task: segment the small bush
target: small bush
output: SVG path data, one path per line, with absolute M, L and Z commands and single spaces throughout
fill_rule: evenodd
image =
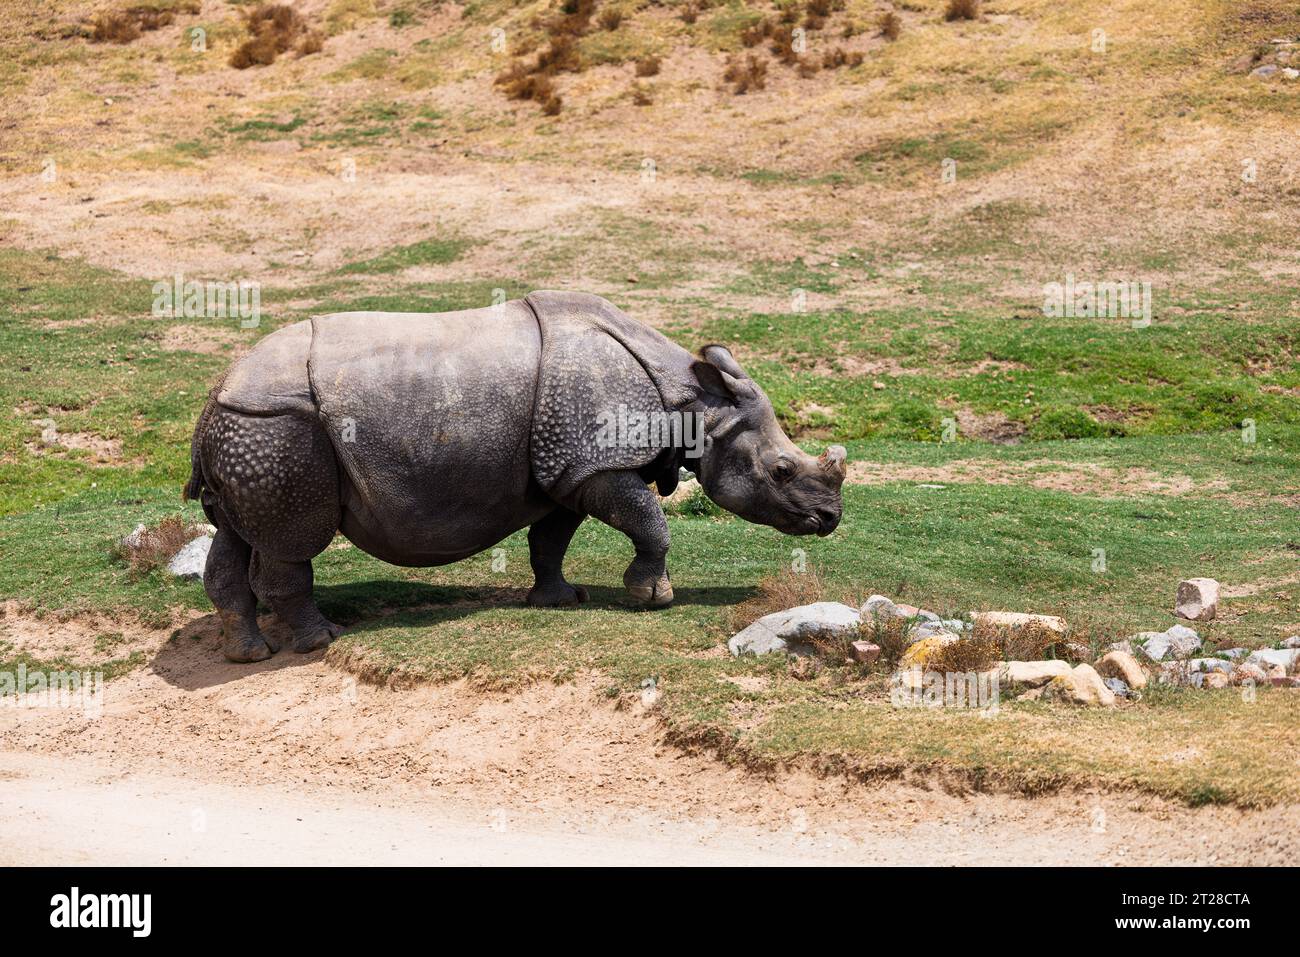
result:
M 910 620 L 891 616 L 878 618 L 869 615 L 864 618 L 859 630 L 858 640 L 868 641 L 880 647 L 881 651 L 876 663 L 880 667 L 890 669 L 896 668 L 903 655 L 911 643 L 909 639 Z
M 929 655 L 925 666 L 927 670 L 946 674 L 980 672 L 989 670 L 1001 657 L 1001 646 L 996 636 L 983 633 L 973 633 L 937 648 Z
M 616 31 L 623 21 L 624 15 L 623 11 L 616 8 L 608 7 L 600 12 L 598 19 L 599 25 L 606 31 Z
M 201 8 L 198 0 L 183 0 L 170 8 L 162 8 L 144 5 L 140 5 L 120 10 L 103 12 L 95 16 L 91 27 L 90 40 L 96 43 L 109 42 L 119 44 L 126 44 L 138 38 L 142 33 L 155 31 L 174 22 L 176 13 L 197 14 Z
M 734 95 L 743 95 L 751 91 L 765 89 L 767 63 L 751 53 L 744 60 L 732 57 L 723 75 L 724 81 L 731 84 Z
M 283 4 L 262 4 L 243 15 L 249 37 L 231 54 L 230 65 L 240 70 L 256 65 L 271 65 L 279 55 L 295 49 L 299 57 L 318 52 L 323 48 L 323 35 L 308 28 L 306 23 L 295 9 Z
M 901 32 L 902 20 L 893 10 L 882 14 L 878 21 L 878 35 L 891 42 L 897 40 Z
M 633 88 L 633 103 L 638 106 L 649 106 L 653 101 L 653 97 L 648 89 L 637 84 Z
M 202 526 L 188 522 L 178 516 L 171 516 L 151 527 L 146 527 L 138 535 L 134 534 L 116 543 L 112 550 L 112 558 L 127 565 L 133 575 L 141 576 L 160 568 L 165 567 L 183 546 L 206 531 Z
M 809 78 L 817 74 L 821 68 L 820 63 L 815 59 L 811 57 L 803 57 L 798 60 L 797 71 L 798 75 L 803 78 Z
M 968 20 L 977 20 L 980 16 L 980 0 L 948 0 L 944 15 L 945 21 Z
M 679 17 L 685 24 L 692 25 L 697 22 L 700 12 L 699 7 L 694 4 L 689 4 L 680 11 Z
M 635 75 L 638 77 L 651 77 L 659 74 L 661 66 L 660 58 L 652 55 L 636 61 L 635 68 Z

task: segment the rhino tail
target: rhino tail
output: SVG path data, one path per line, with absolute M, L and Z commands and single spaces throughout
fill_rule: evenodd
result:
M 183 488 L 182 501 L 199 500 L 205 484 L 200 452 L 202 439 L 217 402 L 216 397 L 227 375 L 223 374 L 221 378 L 210 391 L 207 400 L 194 429 L 191 445 L 191 475 Z

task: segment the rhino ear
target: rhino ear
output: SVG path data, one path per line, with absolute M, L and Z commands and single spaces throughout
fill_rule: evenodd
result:
M 717 344 L 705 345 L 699 352 L 703 359 L 736 379 L 748 379 L 747 374 L 743 371 L 727 348 Z
M 701 360 L 693 361 L 691 368 L 704 392 L 737 403 L 755 394 L 749 379 L 725 347 L 718 345 L 709 345 L 700 350 Z

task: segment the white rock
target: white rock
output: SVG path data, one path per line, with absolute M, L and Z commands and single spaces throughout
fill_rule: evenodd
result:
M 1283 648 L 1290 649 L 1300 649 L 1300 635 L 1286 638 L 1282 643 Z
M 1038 625 L 1058 634 L 1065 635 L 1066 623 L 1062 618 L 1056 616 L 1000 611 L 977 612 L 973 616 L 976 622 L 981 622 L 995 627 L 1020 628 L 1029 625 Z
M 1190 672 L 1214 672 L 1231 673 L 1235 666 L 1231 661 L 1218 658 L 1193 658 L 1186 663 Z
M 864 618 L 871 616 L 878 618 L 887 618 L 896 616 L 896 606 L 894 602 L 885 596 L 876 594 L 869 597 L 861 606 L 860 615 Z
M 1179 582 L 1177 589 L 1175 615 L 1188 620 L 1210 620 L 1216 617 L 1220 590 L 1219 582 L 1209 578 L 1194 578 Z
M 1252 652 L 1246 662 L 1262 667 L 1266 670 L 1273 667 L 1283 667 L 1289 672 L 1294 671 L 1300 658 L 1300 649 L 1286 648 L 1288 649 L 1263 649 Z
M 1182 625 L 1176 625 L 1162 633 L 1142 633 L 1133 637 L 1132 641 L 1141 645 L 1145 654 L 1153 660 L 1159 661 L 1169 656 L 1176 658 L 1185 658 L 1200 646 L 1201 642 L 1196 632 Z
M 209 550 L 213 541 L 212 537 L 204 535 L 192 540 L 180 549 L 168 565 L 168 571 L 174 576 L 186 578 L 202 578 Z
M 139 546 L 146 531 L 146 527 L 142 522 L 135 527 L 133 531 L 122 538 L 122 545 L 127 548 L 134 548 Z
M 1042 660 L 1040 661 L 1009 661 L 1001 663 L 997 669 L 999 682 L 1008 685 L 1042 686 L 1055 677 L 1068 677 L 1072 670 L 1067 662 L 1060 660 Z
M 774 651 L 797 650 L 793 647 L 815 638 L 823 638 L 857 632 L 861 622 L 861 616 L 857 610 L 837 602 L 818 602 L 766 615 L 752 623 L 729 640 L 728 646 L 733 655 L 750 654 L 764 654 Z

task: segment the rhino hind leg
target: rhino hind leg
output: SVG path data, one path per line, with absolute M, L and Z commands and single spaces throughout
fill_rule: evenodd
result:
M 624 574 L 624 583 L 633 599 L 652 608 L 665 607 L 673 601 L 674 595 L 667 568 L 666 559 L 670 541 L 666 518 L 656 495 L 639 475 L 631 471 L 613 471 L 598 474 L 584 482 L 577 492 L 576 500 L 582 512 L 593 516 L 628 536 L 635 548 L 635 556 Z
M 303 652 L 322 647 L 339 634 L 341 628 L 325 619 L 312 600 L 313 571 L 310 560 L 326 548 L 336 532 L 341 518 L 338 464 L 328 436 L 320 422 L 295 415 L 251 416 L 222 408 L 212 417 L 202 439 L 202 465 L 220 531 L 228 529 L 242 562 L 244 588 L 267 603 L 292 632 L 294 650 Z M 222 618 L 228 657 L 253 641 L 247 629 L 246 605 L 241 596 L 234 619 Z M 223 605 L 209 592 L 219 610 Z
M 256 615 L 256 600 L 249 584 L 251 549 L 231 528 L 216 509 L 213 517 L 218 521 L 218 529 L 208 555 L 203 578 L 205 589 L 218 614 L 223 634 L 223 654 L 233 662 L 253 662 L 271 657 L 279 648 L 279 644 L 259 630 Z
M 584 588 L 572 585 L 564 579 L 562 571 L 563 559 L 573 535 L 585 516 L 563 507 L 559 507 L 531 526 L 528 533 L 531 566 L 535 576 L 535 583 L 527 597 L 528 604 L 540 607 L 571 606 L 587 601 L 589 596 Z

